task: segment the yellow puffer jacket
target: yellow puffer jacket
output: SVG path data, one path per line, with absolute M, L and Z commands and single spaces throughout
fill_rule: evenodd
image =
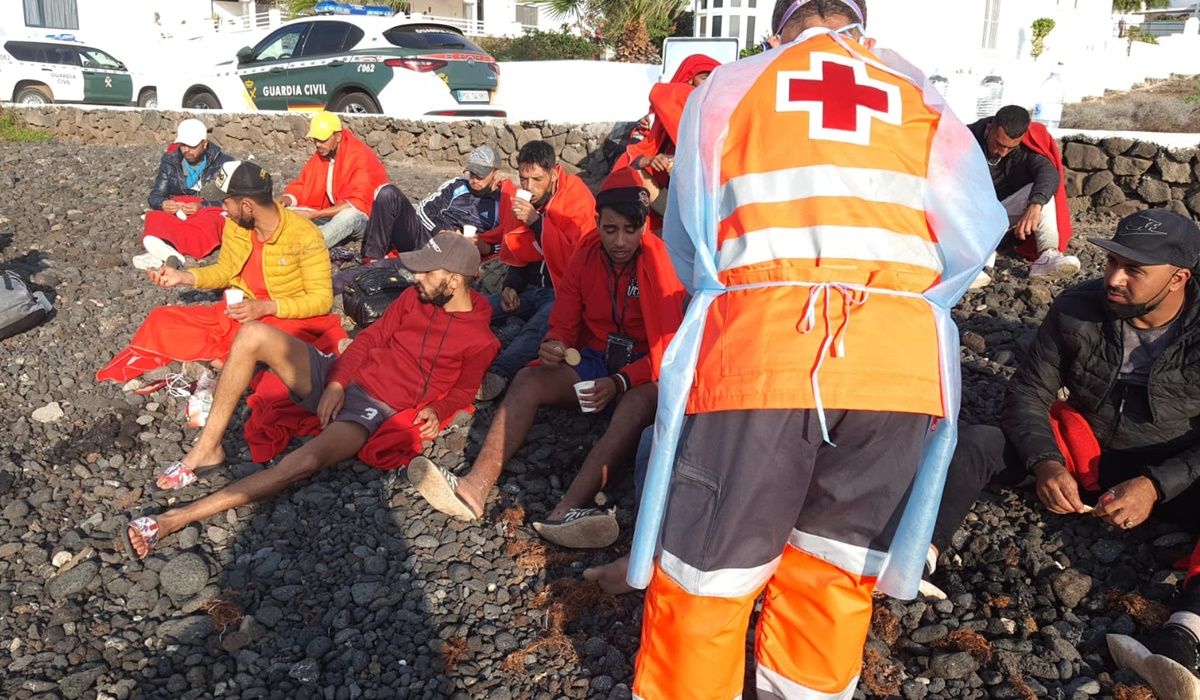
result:
M 277 317 L 291 319 L 310 318 L 328 313 L 332 306 L 332 275 L 329 255 L 320 230 L 307 219 L 277 206 L 282 222 L 271 239 L 265 242 L 263 250 L 263 274 L 268 292 L 278 306 Z M 222 246 L 215 264 L 189 270 L 195 277 L 195 287 L 199 289 L 220 289 L 231 287 L 243 290 L 248 298 L 254 297 L 240 274 L 251 253 L 253 231 L 241 227 L 232 221 L 227 221 L 223 231 Z

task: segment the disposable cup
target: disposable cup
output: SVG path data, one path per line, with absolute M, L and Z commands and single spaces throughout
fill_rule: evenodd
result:
M 176 217 L 181 220 L 187 220 L 187 214 L 182 210 L 180 209 L 175 212 Z
M 527 190 L 523 189 L 518 189 L 515 195 L 516 197 L 525 201 L 530 202 L 532 198 L 532 193 Z
M 583 404 L 584 398 L 581 393 L 583 391 L 593 389 L 596 383 L 594 380 L 586 380 L 574 384 L 574 388 L 578 399 L 580 403 L 580 408 L 583 413 L 588 413 L 595 412 L 597 409 L 591 406 L 586 406 Z
M 463 225 L 462 230 L 463 236 L 467 238 L 471 238 L 475 237 L 477 229 L 474 225 Z
M 227 306 L 231 306 L 240 303 L 244 300 L 244 292 L 240 289 L 231 288 L 224 291 L 224 295 Z

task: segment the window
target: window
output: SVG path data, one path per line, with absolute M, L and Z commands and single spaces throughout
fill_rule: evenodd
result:
M 82 67 L 87 68 L 115 70 L 125 70 L 124 64 L 112 56 L 98 49 L 87 47 L 79 47 L 78 51 L 82 62 Z
M 747 29 L 745 47 L 754 47 L 757 43 L 757 37 L 755 36 L 756 22 L 756 17 L 752 15 L 747 18 Z
M 47 62 L 46 58 L 44 45 L 29 42 L 12 41 L 5 43 L 5 48 L 17 61 L 36 62 Z
M 986 0 L 983 25 L 982 48 L 992 50 L 996 49 L 1001 0 Z
M 432 50 L 455 49 L 474 51 L 482 51 L 463 35 L 451 32 L 442 27 L 415 25 L 406 25 L 392 28 L 383 33 L 384 38 L 393 45 L 402 48 L 424 51 Z
M 699 3 L 699 9 L 704 10 L 706 10 L 708 5 L 708 0 L 700 0 Z
M 700 27 L 699 36 L 703 37 L 708 36 L 707 31 L 707 23 L 708 17 L 705 15 L 700 17 Z
M 747 7 L 753 9 L 757 7 L 757 0 L 747 0 Z
M 310 31 L 305 39 L 304 46 L 299 55 L 306 57 L 339 53 L 348 50 L 362 38 L 364 31 L 348 23 L 333 21 L 314 22 Z
M 81 66 L 79 50 L 74 47 L 51 44 L 45 45 L 46 57 L 47 62 L 63 65 L 76 66 Z
M 722 23 L 723 17 L 719 15 L 712 18 L 712 37 L 719 37 L 723 36 L 722 31 Z
M 730 0 L 730 7 L 740 7 L 742 3 L 741 0 Z
M 272 33 L 256 46 L 252 56 L 252 61 L 261 61 L 284 60 L 292 58 L 295 54 L 302 38 L 308 30 L 312 23 L 307 22 L 280 28 Z
M 737 15 L 729 16 L 729 36 L 735 38 L 740 36 L 740 30 L 741 28 L 740 23 L 741 17 Z
M 537 27 L 540 13 L 538 6 L 525 4 L 518 4 L 516 7 L 516 18 L 517 23 L 527 27 Z
M 27 27 L 34 27 L 79 30 L 77 0 L 24 0 L 24 19 Z
M 723 0 L 712 0 L 712 7 L 715 8 L 719 8 L 723 7 Z

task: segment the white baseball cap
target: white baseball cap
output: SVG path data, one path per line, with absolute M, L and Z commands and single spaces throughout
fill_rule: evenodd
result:
M 175 142 L 190 147 L 194 147 L 207 138 L 208 132 L 207 126 L 200 120 L 193 118 L 183 120 L 178 126 L 175 139 Z

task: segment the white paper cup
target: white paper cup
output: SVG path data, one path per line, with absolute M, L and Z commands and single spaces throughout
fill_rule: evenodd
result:
M 182 209 L 178 209 L 175 213 L 176 217 L 181 220 L 187 220 L 187 215 Z
M 224 295 L 227 306 L 231 306 L 244 301 L 244 292 L 240 289 L 232 288 L 224 290 Z
M 532 193 L 527 190 L 522 189 L 518 189 L 515 194 L 516 197 L 525 201 L 530 202 L 532 198 Z
M 463 225 L 462 230 L 463 236 L 467 238 L 472 238 L 476 236 L 477 227 L 470 225 Z
M 597 408 L 583 405 L 584 398 L 581 394 L 582 391 L 594 388 L 596 383 L 594 380 L 586 380 L 574 384 L 574 388 L 578 399 L 580 403 L 580 408 L 583 413 L 587 413 L 596 412 Z

